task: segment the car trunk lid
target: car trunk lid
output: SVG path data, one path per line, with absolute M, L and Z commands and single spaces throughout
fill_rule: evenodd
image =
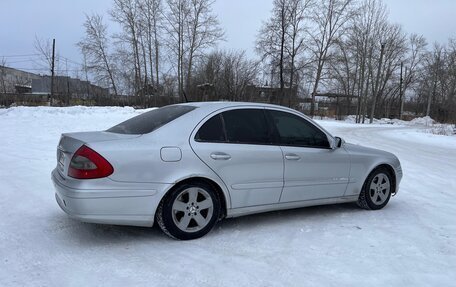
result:
M 66 133 L 62 134 L 57 148 L 57 168 L 61 175 L 65 177 L 67 176 L 69 164 L 74 153 L 83 145 L 97 142 L 110 141 L 130 139 L 139 137 L 140 135 L 120 134 L 102 131 L 97 131 L 95 132 L 86 132 Z

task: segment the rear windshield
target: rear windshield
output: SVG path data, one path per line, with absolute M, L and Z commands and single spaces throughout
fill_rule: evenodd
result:
M 107 132 L 117 133 L 122 134 L 144 134 L 149 133 L 166 124 L 191 111 L 196 108 L 191 106 L 181 106 L 175 105 L 173 106 L 168 106 L 153 110 L 142 114 L 132 118 L 117 125 L 107 130 Z

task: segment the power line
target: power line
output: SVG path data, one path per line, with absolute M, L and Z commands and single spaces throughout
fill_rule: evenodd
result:
M 31 59 L 26 59 L 24 60 L 23 60 L 11 61 L 12 62 L 8 61 L 7 64 L 13 64 L 20 63 L 33 62 L 33 60 Z
M 42 68 L 37 68 L 19 67 L 9 67 L 7 68 L 17 69 L 15 70 L 33 71 L 46 71 L 46 73 L 49 69 L 49 67 L 45 67 L 42 65 L 41 64 Z M 82 71 L 86 71 L 83 69 L 73 68 L 67 69 L 69 68 L 63 68 L 56 67 L 56 70 L 60 72 L 65 72 Z
M 26 60 L 21 60 L 9 62 L 6 62 L 6 63 L 8 67 L 16 69 L 21 70 L 46 70 L 46 71 L 50 69 L 47 62 L 40 62 L 40 59 L 30 59 Z M 62 57 L 62 59 L 57 59 L 55 60 L 61 64 L 56 67 L 59 71 L 82 71 L 84 70 L 80 68 L 79 69 L 80 65 L 69 63 L 69 65 L 68 65 L 70 69 L 66 68 L 62 68 L 58 67 L 65 62 Z M 28 63 L 32 64 L 33 67 L 25 68 L 27 67 L 15 67 L 14 64 L 20 64 L 20 63 L 24 64 Z
M 42 71 L 45 69 L 41 68 L 27 68 L 11 67 L 7 67 L 10 68 L 18 70 L 31 71 Z
M 28 72 L 42 72 L 47 73 L 50 67 L 41 62 L 43 59 L 41 53 L 35 53 L 31 54 L 18 54 L 4 55 L 0 56 L 0 58 L 11 58 L 12 61 L 6 61 L 7 65 L 14 69 L 21 70 Z M 55 67 L 59 74 L 63 73 L 74 72 L 84 72 L 84 69 L 79 68 L 84 65 L 76 61 L 67 57 L 60 55 L 55 55 L 55 61 L 59 63 L 66 63 L 67 67 L 62 70 L 59 64 Z M 34 66 L 30 67 L 15 67 L 12 65 L 21 63 L 25 64 L 28 62 Z
M 42 68 L 43 69 L 47 69 L 45 70 L 49 69 L 49 67 L 47 63 L 46 64 L 38 62 L 36 61 L 38 60 L 34 60 L 30 61 L 34 63 L 33 64 Z
M 12 55 L 0 55 L 0 58 L 24 58 L 28 57 L 28 59 L 12 59 L 12 61 L 7 61 L 7 64 L 24 63 L 28 61 L 36 63 L 34 62 L 37 60 L 41 60 L 41 56 L 43 56 L 44 55 L 38 53 L 36 54 L 32 54 Z M 79 62 L 64 56 L 60 55 L 55 55 L 55 59 L 57 62 L 61 62 L 65 61 L 74 65 L 83 66 L 83 64 Z
M 80 63 L 68 58 L 63 56 L 60 56 L 58 57 L 66 60 L 71 63 L 78 65 L 82 65 L 80 66 L 84 65 Z
M 6 58 L 21 57 L 37 56 L 41 55 L 39 54 L 25 54 L 21 55 L 0 55 L 0 58 Z

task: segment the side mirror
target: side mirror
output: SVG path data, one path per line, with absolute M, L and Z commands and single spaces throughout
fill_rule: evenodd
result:
M 335 137 L 334 147 L 333 147 L 334 149 L 342 147 L 345 142 L 342 138 L 338 137 Z

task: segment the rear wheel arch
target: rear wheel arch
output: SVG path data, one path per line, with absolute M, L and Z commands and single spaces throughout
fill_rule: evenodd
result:
M 227 204 L 227 199 L 225 194 L 219 184 L 218 184 L 214 181 L 208 178 L 204 177 L 189 177 L 191 178 L 186 178 L 179 181 L 174 184 L 165 194 L 162 198 L 161 201 L 163 201 L 169 196 L 172 191 L 179 187 L 183 185 L 190 184 L 196 184 L 201 183 L 209 186 L 215 190 L 216 192 L 220 201 L 221 210 L 220 211 L 220 219 L 225 218 L 227 214 L 228 205 Z

